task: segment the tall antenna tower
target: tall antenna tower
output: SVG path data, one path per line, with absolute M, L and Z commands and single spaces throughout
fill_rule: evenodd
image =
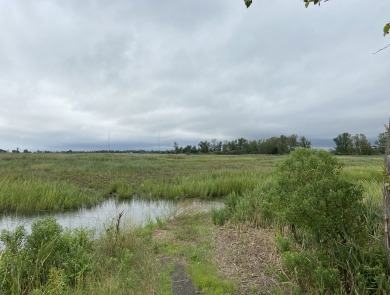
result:
M 110 131 L 109 129 L 108 138 L 108 152 L 110 152 Z

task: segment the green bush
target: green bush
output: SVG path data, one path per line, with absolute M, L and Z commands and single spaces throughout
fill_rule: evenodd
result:
M 340 179 L 339 175 L 342 165 L 334 156 L 322 150 L 302 149 L 297 149 L 277 167 L 277 186 L 273 191 L 274 205 L 277 210 L 277 216 L 280 221 L 293 225 L 293 229 L 297 228 L 314 236 L 324 244 L 328 239 L 344 241 L 351 238 L 357 241 L 365 231 L 363 221 L 362 187 Z
M 276 184 L 269 192 L 262 204 L 262 210 L 268 214 L 273 211 L 275 216 L 282 228 L 286 225 L 290 226 L 291 231 L 283 231 L 288 236 L 276 238 L 285 265 L 301 287 L 302 292 L 309 294 L 381 294 L 389 289 L 390 280 L 387 276 L 386 259 L 382 244 L 374 235 L 378 230 L 376 221 L 379 217 L 371 203 L 367 201 L 363 202 L 363 190 L 361 186 L 352 183 L 340 177 L 340 171 L 342 164 L 333 156 L 327 152 L 307 149 L 297 149 L 277 167 Z
M 14 231 L 2 230 L 0 240 L 4 243 L 5 249 L 2 254 L 0 261 L 0 279 L 2 283 L 0 287 L 1 294 L 27 294 L 32 291 L 39 294 L 40 290 L 48 289 L 52 290 L 51 294 L 60 292 L 67 286 L 75 285 L 78 281 L 82 280 L 84 276 L 92 267 L 92 262 L 89 254 L 92 244 L 89 231 L 83 229 L 69 230 L 64 231 L 57 222 L 54 217 L 48 217 L 34 222 L 31 227 L 31 234 L 27 234 L 23 226 L 17 227 Z

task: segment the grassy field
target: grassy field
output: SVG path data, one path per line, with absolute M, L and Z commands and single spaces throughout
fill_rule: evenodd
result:
M 86 231 L 57 233 L 47 244 L 41 243 L 29 248 L 22 248 L 34 239 L 20 232 L 1 234 L 2 241 L 8 241 L 9 245 L 0 260 L 0 271 L 3 283 L 7 282 L 9 290 L 3 289 L 4 294 L 128 294 L 129 290 L 134 294 L 172 294 L 170 272 L 173 268 L 173 263 L 182 263 L 197 287 L 207 294 L 306 294 L 302 291 L 309 287 L 300 285 L 299 276 L 305 273 L 300 270 L 290 271 L 282 263 L 283 248 L 291 247 L 286 237 L 281 237 L 285 229 L 271 222 L 261 212 L 264 191 L 275 184 L 274 173 L 276 166 L 288 156 L 246 155 L 240 156 L 186 155 L 90 154 L 0 154 L 0 211 L 34 212 L 40 210 L 60 210 L 98 203 L 115 191 L 122 199 L 135 197 L 148 199 L 165 198 L 180 199 L 194 197 L 206 198 L 223 197 L 230 211 L 216 210 L 211 213 L 176 217 L 172 220 L 157 219 L 141 229 L 123 225 L 118 233 L 114 224 L 107 226 L 105 234 L 95 240 L 88 240 Z M 370 238 L 366 247 L 349 254 L 345 261 L 355 262 L 359 259 L 373 259 L 365 268 L 355 266 L 363 271 L 355 274 L 353 268 L 346 268 L 351 274 L 351 282 L 367 277 L 373 287 L 360 287 L 363 292 L 358 294 L 383 294 L 386 282 L 385 274 L 379 265 L 383 259 L 382 242 L 383 223 L 382 218 L 381 167 L 383 163 L 383 156 L 347 156 L 338 158 L 345 164 L 340 177 L 362 185 L 366 212 L 365 220 L 369 221 Z M 253 277 L 253 272 L 265 258 L 266 253 L 270 259 L 268 265 Z M 60 264 L 51 263 L 48 257 L 58 250 Z M 332 294 L 325 290 L 310 289 L 311 294 Z M 228 273 L 232 267 L 240 273 L 241 277 L 235 277 Z M 159 263 L 161 257 L 168 257 L 171 262 L 164 264 Z M 217 225 L 229 219 L 230 227 Z M 237 253 L 223 250 L 230 241 L 229 247 Z M 48 230 L 55 228 L 54 224 L 48 223 Z M 265 284 L 261 285 L 259 281 L 263 275 Z M 221 217 L 217 214 L 231 214 Z M 256 248 L 264 242 L 263 248 Z M 225 261 L 225 267 L 218 262 Z M 41 232 L 48 232 L 44 227 Z
M 144 199 L 156 199 L 161 198 L 172 199 L 195 198 L 222 197 L 234 191 L 240 194 L 247 191 L 253 190 L 259 181 L 269 176 L 277 163 L 283 157 L 261 156 L 197 156 L 173 155 L 105 154 L 0 154 L 0 211 L 33 212 L 39 210 L 61 210 L 93 205 L 100 202 L 111 193 L 115 192 L 119 198 L 129 198 L 136 197 Z
M 33 212 L 39 210 L 61 210 L 93 205 L 100 202 L 112 192 L 116 192 L 119 198 L 131 198 L 135 196 L 144 199 L 170 198 L 169 199 L 220 197 L 226 196 L 233 191 L 240 195 L 245 192 L 253 190 L 260 182 L 267 181 L 271 176 L 276 164 L 282 160 L 285 156 L 255 155 L 231 156 L 223 156 L 201 155 L 197 156 L 175 155 L 115 154 L 0 154 L 0 211 L 6 211 Z M 346 164 L 342 175 L 349 180 L 358 181 L 364 186 L 367 194 L 374 196 L 380 195 L 380 188 L 377 184 L 381 181 L 381 175 L 379 170 L 383 162 L 382 156 L 356 157 L 339 157 Z M 373 198 L 380 202 L 380 197 Z

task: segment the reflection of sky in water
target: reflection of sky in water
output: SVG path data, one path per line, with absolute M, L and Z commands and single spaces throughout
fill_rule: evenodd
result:
M 183 203 L 163 200 L 155 201 L 123 200 L 118 201 L 112 198 L 105 201 L 99 205 L 88 209 L 87 208 L 71 211 L 55 213 L 45 212 L 34 215 L 3 214 L 0 218 L 0 230 L 13 230 L 19 225 L 24 225 L 27 231 L 30 231 L 31 224 L 37 219 L 49 216 L 54 216 L 59 224 L 64 228 L 79 228 L 81 227 L 94 228 L 99 231 L 112 222 L 117 219 L 118 215 L 123 211 L 121 223 L 125 222 L 129 220 L 137 224 L 144 223 L 149 219 L 155 222 L 155 217 L 159 216 L 163 218 L 172 217 L 172 215 L 187 211 L 185 207 L 195 207 L 199 210 L 203 211 L 215 206 L 221 206 L 221 203 L 215 202 L 201 202 L 195 201 L 189 202 L 185 202 L 186 206 L 183 206 Z M 0 248 L 3 246 L 0 243 Z

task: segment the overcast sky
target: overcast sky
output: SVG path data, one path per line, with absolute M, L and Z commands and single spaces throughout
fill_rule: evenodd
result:
M 390 36 L 384 38 L 382 28 L 390 19 L 390 3 L 386 0 L 334 0 L 306 9 L 301 0 L 255 0 L 248 10 L 242 0 L 113 0 L 109 1 L 1 0 L 0 5 L 0 148 L 12 150 L 16 148 L 34 150 L 92 150 L 107 149 L 109 137 L 111 149 L 158 149 L 159 138 L 161 150 L 171 149 L 175 140 L 181 146 L 215 138 L 222 141 L 239 138 L 256 139 L 295 134 L 306 136 L 315 147 L 330 147 L 334 145 L 332 138 L 344 132 L 365 134 L 373 143 L 390 118 L 390 48 L 373 55 L 372 53 L 390 43 Z

